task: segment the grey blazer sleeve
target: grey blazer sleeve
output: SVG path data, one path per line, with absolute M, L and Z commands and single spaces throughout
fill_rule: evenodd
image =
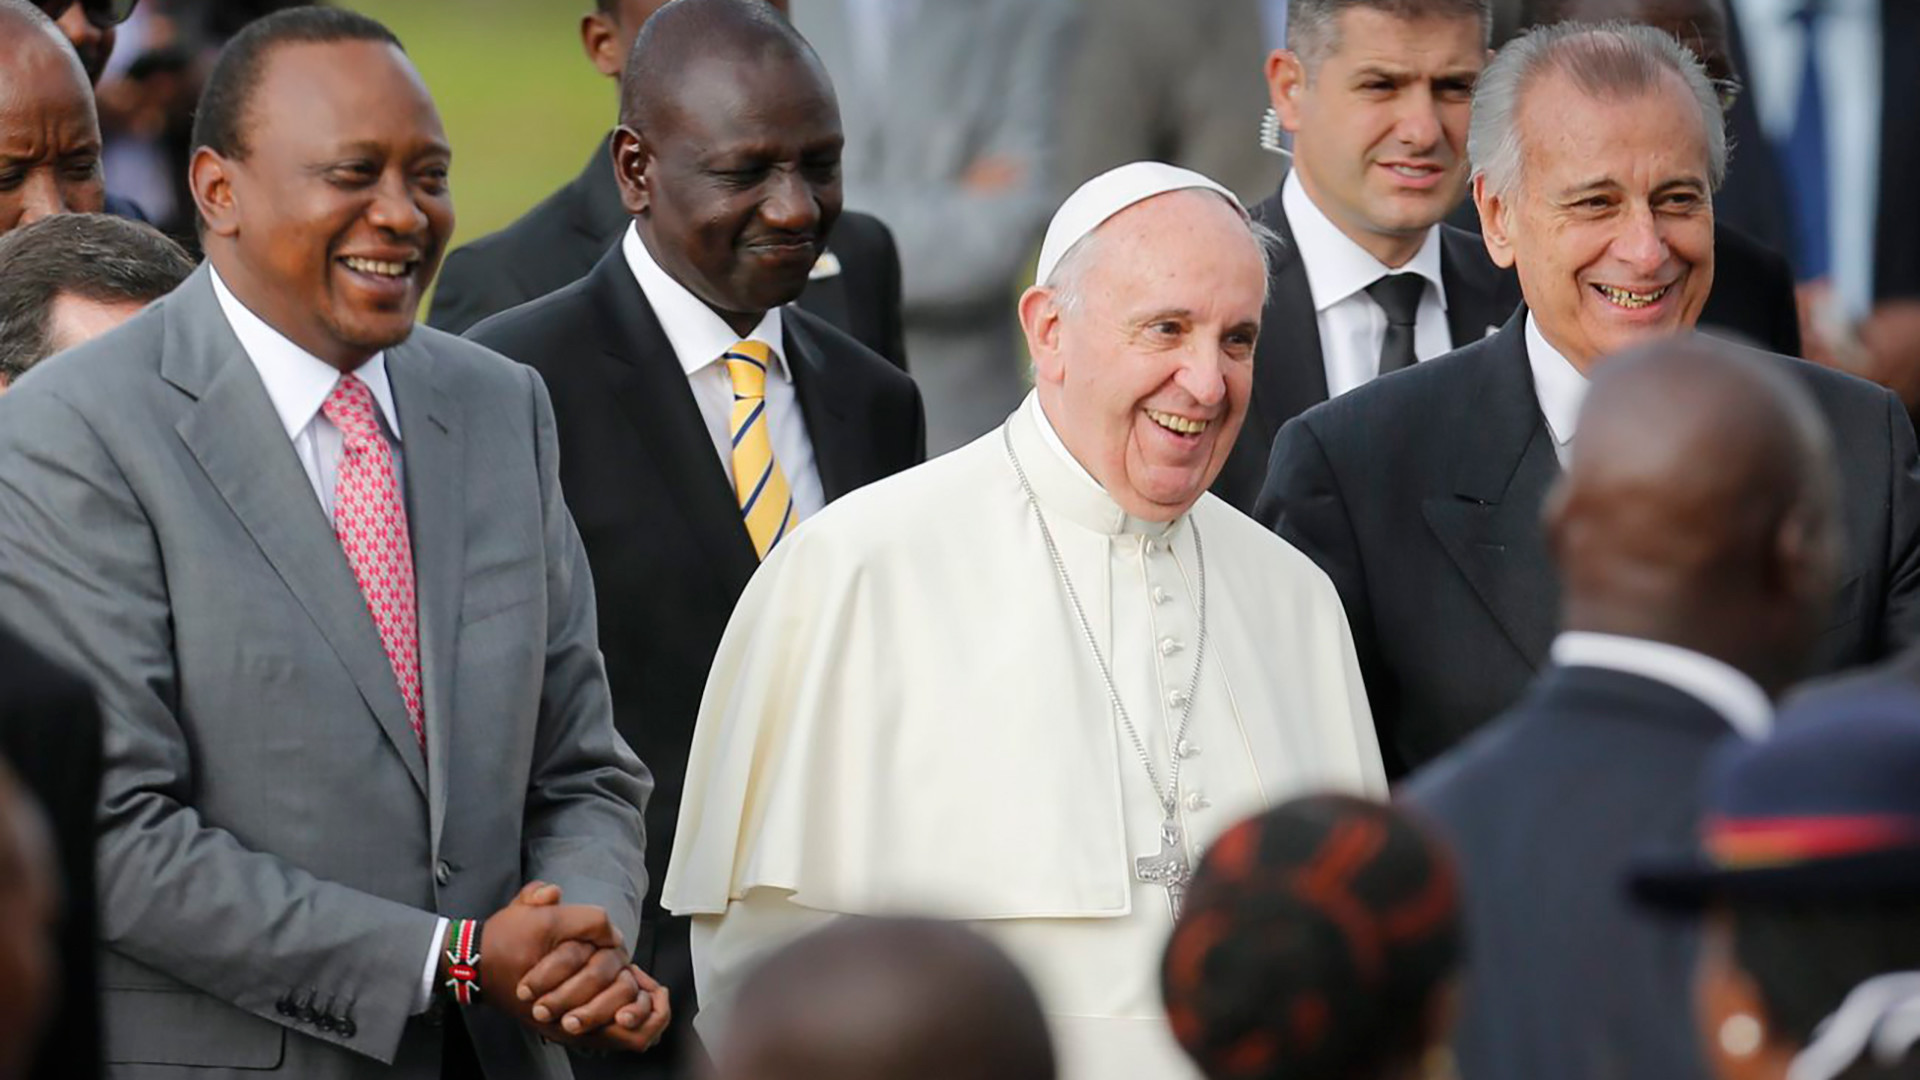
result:
M 548 638 L 538 731 L 526 799 L 523 844 L 526 878 L 560 884 L 566 902 L 603 906 L 630 946 L 635 942 L 647 884 L 643 814 L 653 786 L 652 776 L 614 729 L 608 684 L 598 643 L 594 592 L 584 547 L 563 500 L 558 475 L 559 456 L 553 411 L 546 385 L 532 368 L 521 368 L 530 385 L 548 559 Z
M 290 1024 L 275 1005 L 291 987 L 315 988 L 320 999 L 350 1003 L 359 1030 L 352 1040 L 304 1026 L 301 1032 L 391 1062 L 413 1003 L 437 918 L 432 914 L 327 881 L 242 845 L 230 832 L 207 826 L 188 803 L 196 788 L 192 748 L 175 718 L 180 694 L 172 659 L 169 606 L 154 529 L 115 460 L 83 414 L 58 396 L 42 393 L 30 408 L 8 410 L 0 430 L 0 575 L 0 608 L 27 635 L 97 677 L 106 728 L 98 859 L 103 938 L 111 948 L 272 1022 Z

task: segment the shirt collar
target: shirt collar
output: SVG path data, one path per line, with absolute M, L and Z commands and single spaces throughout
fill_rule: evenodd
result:
M 1009 420 L 1025 468 L 1036 495 L 1043 503 L 1084 527 L 1107 535 L 1136 534 L 1152 537 L 1168 537 L 1186 515 L 1169 522 L 1150 522 L 1127 514 L 1065 446 L 1040 403 L 1036 389 Z M 1041 448 L 1026 452 L 1037 441 Z
M 225 284 L 217 270 L 208 267 L 217 302 L 245 352 L 258 371 L 289 440 L 295 438 L 308 427 L 343 374 L 338 369 L 302 349 L 246 307 Z M 401 440 L 400 426 L 383 352 L 378 352 L 351 373 L 368 386 L 396 443 Z
M 660 267 L 640 238 L 636 225 L 629 225 L 622 239 L 622 251 L 647 300 L 658 319 L 685 372 L 689 376 L 721 360 L 722 355 L 742 340 L 718 314 Z M 771 371 L 791 382 L 791 375 L 782 358 L 783 326 L 781 309 L 771 308 L 745 338 L 766 345 L 772 353 Z
M 1595 632 L 1569 631 L 1558 634 L 1551 647 L 1552 660 L 1562 666 L 1583 666 L 1623 672 L 1660 682 L 1695 697 L 1721 715 L 1740 736 L 1755 741 L 1768 737 L 1773 727 L 1774 708 L 1765 691 L 1747 675 L 1722 661 L 1676 645 L 1644 639 Z
M 1534 316 L 1529 312 L 1525 322 L 1525 338 L 1528 357 L 1540 409 L 1563 460 L 1575 434 L 1579 414 L 1589 387 L 1587 378 L 1546 340 L 1539 330 Z
M 1421 247 L 1407 264 L 1398 268 L 1388 267 L 1342 232 L 1311 199 L 1295 172 L 1289 172 L 1282 186 L 1282 204 L 1305 270 L 1316 312 L 1322 312 L 1362 290 L 1383 277 L 1394 273 L 1416 273 L 1430 282 L 1443 310 L 1447 307 L 1441 272 L 1440 229 L 1431 226 Z

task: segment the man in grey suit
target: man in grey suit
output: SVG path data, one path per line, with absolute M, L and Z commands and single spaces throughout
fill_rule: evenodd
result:
M 1055 203 L 1055 116 L 1077 0 L 804 0 L 794 5 L 794 24 L 816 49 L 838 92 L 846 143 L 842 166 L 847 207 L 875 214 L 892 228 L 901 254 L 906 349 L 926 406 L 928 450 L 941 453 L 999 426 L 1025 394 L 1024 366 L 1010 303 Z
M 640 1050 L 666 1025 L 665 995 L 627 959 L 645 888 L 642 812 L 652 779 L 613 729 L 585 555 L 558 488 L 554 422 L 544 386 L 527 368 L 412 323 L 452 228 L 446 141 L 429 94 L 390 33 L 349 11 L 301 7 L 256 23 L 227 46 L 198 109 L 190 177 L 209 265 L 122 328 L 34 368 L 0 402 L 0 607 L 26 637 L 96 681 L 106 725 L 99 846 L 105 1053 L 113 1077 L 223 1077 L 266 1070 L 300 1078 L 569 1077 L 561 1041 Z

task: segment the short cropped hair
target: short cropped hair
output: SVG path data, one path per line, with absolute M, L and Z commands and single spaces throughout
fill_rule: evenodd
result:
M 248 25 L 223 48 L 202 93 L 196 112 L 191 137 L 192 149 L 208 148 L 227 158 L 241 161 L 248 154 L 246 113 L 264 73 L 267 56 L 278 46 L 298 44 L 328 44 L 359 41 L 387 43 L 404 52 L 404 46 L 384 24 L 356 12 L 325 7 L 305 6 L 283 9 Z
M 50 315 L 55 299 L 69 294 L 102 303 L 148 303 L 172 291 L 192 273 L 193 264 L 182 247 L 149 226 L 104 214 L 61 214 L 45 218 L 0 236 L 0 381 L 11 382 L 51 354 Z
M 1491 0 L 1288 0 L 1286 39 L 1287 47 L 1296 54 L 1310 77 L 1320 64 L 1339 48 L 1338 17 L 1347 9 L 1365 8 L 1406 20 L 1428 18 L 1475 18 L 1481 27 L 1484 41 L 1490 41 L 1492 26 Z
M 1594 25 L 1563 23 L 1531 29 L 1503 47 L 1480 77 L 1473 98 L 1467 149 L 1475 178 L 1485 177 L 1488 190 L 1505 198 L 1516 190 L 1524 158 L 1517 123 L 1521 100 L 1528 87 L 1553 72 L 1563 73 L 1581 92 L 1598 99 L 1627 100 L 1659 89 L 1669 73 L 1681 79 L 1698 105 L 1708 147 L 1710 185 L 1717 188 L 1725 174 L 1728 150 L 1724 116 L 1715 90 L 1698 58 L 1671 35 L 1652 27 L 1616 21 Z

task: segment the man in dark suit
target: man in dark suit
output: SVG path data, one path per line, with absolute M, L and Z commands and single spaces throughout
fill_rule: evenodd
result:
M 1468 936 L 1474 945 L 1453 1045 L 1463 1074 L 1481 1080 L 1610 1080 L 1628 1077 L 1706 1080 L 1687 999 L 1694 951 L 1693 933 L 1635 907 L 1620 883 L 1631 857 L 1648 846 L 1682 846 L 1698 826 L 1698 775 L 1710 748 L 1729 735 L 1762 740 L 1772 728 L 1772 699 L 1801 669 L 1831 600 L 1839 526 L 1832 442 L 1813 394 L 1769 357 L 1697 337 L 1614 358 L 1598 374 L 1581 416 L 1581 451 L 1549 500 L 1545 530 L 1564 583 L 1563 630 L 1552 642 L 1552 663 L 1520 704 L 1412 779 L 1404 795 L 1434 818 L 1460 858 Z
M 540 380 L 520 365 L 413 321 L 452 227 L 446 139 L 430 96 L 392 34 L 372 19 L 331 7 L 295 7 L 251 25 L 222 52 L 196 114 L 190 181 L 209 259 L 186 283 L 117 329 L 35 370 L 0 398 L 0 601 L 10 626 L 97 687 L 106 737 L 97 818 L 105 1058 L 118 1079 L 224 1076 L 251 1069 L 304 1078 L 524 1076 L 566 1080 L 569 1063 L 553 1041 L 640 1049 L 666 1027 L 666 996 L 629 962 L 643 895 L 645 770 L 614 731 L 584 551 L 560 495 L 552 414 Z
M 707 671 L 739 594 L 763 557 L 789 530 L 834 498 L 923 460 L 925 433 L 920 399 L 911 379 L 826 322 L 791 305 L 840 211 L 840 124 L 832 86 L 809 46 L 780 16 L 753 0 L 681 0 L 652 20 L 638 39 L 623 82 L 622 124 L 614 136 L 614 172 L 630 216 L 624 236 L 580 282 L 479 324 L 468 336 L 539 370 L 553 394 L 560 437 L 563 485 L 581 530 L 601 600 L 600 621 L 618 727 L 655 770 L 658 787 L 647 814 L 650 867 L 662 881 L 677 819 L 688 749 Z M 687 920 L 665 915 L 649 897 L 637 961 L 670 987 L 678 1016 L 663 1052 L 688 1053 L 694 1002 Z M 708 162 L 749 161 L 745 179 L 713 180 Z M 737 380 L 751 370 L 756 386 Z
M 1477 200 L 1495 258 L 1517 269 L 1528 307 L 1495 336 L 1310 410 L 1281 430 L 1256 516 L 1313 558 L 1333 578 L 1344 599 L 1390 772 L 1406 772 L 1445 750 L 1513 702 L 1547 657 L 1558 593 L 1537 524 L 1542 499 L 1576 441 L 1578 404 L 1595 363 L 1627 346 L 1684 331 L 1696 323 L 1715 275 L 1709 194 L 1726 152 L 1717 109 L 1695 59 L 1668 36 L 1639 26 L 1611 32 L 1574 26 L 1544 29 L 1507 46 L 1481 79 L 1471 137 Z M 1871 662 L 1913 637 L 1920 621 L 1920 490 L 1913 430 L 1894 396 L 1846 375 L 1781 358 L 1812 389 L 1839 442 L 1848 543 L 1833 621 L 1815 648 L 1815 671 Z
M 99 711 L 88 686 L 10 632 L 0 628 L 0 754 L 43 809 L 51 827 L 62 914 L 55 944 L 59 982 L 57 997 L 48 1003 L 51 1018 L 40 1040 L 31 1077 L 47 1080 L 79 1080 L 101 1076 L 99 982 L 97 971 L 98 929 L 94 864 L 101 763 L 101 731 Z
M 1469 168 L 1465 150 L 1472 86 L 1486 62 L 1487 12 L 1484 0 L 1424 0 L 1419 4 L 1337 0 L 1297 0 L 1287 26 L 1287 48 L 1270 54 L 1265 71 L 1274 110 L 1292 138 L 1292 168 L 1278 191 L 1252 211 L 1284 241 L 1272 255 L 1272 280 L 1255 359 L 1253 393 L 1244 426 L 1212 490 L 1241 511 L 1250 511 L 1263 481 L 1274 436 L 1292 416 L 1376 377 L 1478 340 L 1507 319 L 1519 302 L 1518 284 L 1492 264 L 1478 237 L 1439 222 L 1464 195 Z
M 546 294 L 586 275 L 626 231 L 630 223 L 614 174 L 611 134 L 593 153 L 581 174 L 508 227 L 451 253 L 441 274 L 428 321 L 437 328 L 460 334 L 487 317 Z M 907 362 L 901 311 L 901 269 L 893 235 L 881 221 L 866 214 L 845 211 L 841 216 L 830 249 L 821 250 L 798 301 L 802 307 L 857 339 L 904 370 Z M 597 10 L 582 17 L 581 35 L 588 56 L 600 73 L 617 81 L 636 35 L 665 0 L 597 0 Z M 766 0 L 784 14 L 787 0 Z

